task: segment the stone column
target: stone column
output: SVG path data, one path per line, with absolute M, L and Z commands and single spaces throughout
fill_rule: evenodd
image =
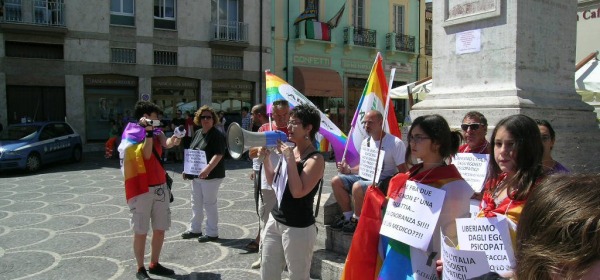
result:
M 596 162 L 600 155 L 600 132 L 592 107 L 583 102 L 574 88 L 577 1 L 541 0 L 523 1 L 501 0 L 446 0 L 433 2 L 433 38 L 434 42 L 433 57 L 433 89 L 425 100 L 415 105 L 411 113 L 412 119 L 422 115 L 436 113 L 443 115 L 454 128 L 458 127 L 465 113 L 474 109 L 486 115 L 490 129 L 502 118 L 514 114 L 524 114 L 534 118 L 541 118 L 550 121 L 558 134 L 553 153 L 553 157 L 574 171 L 600 171 L 600 165 Z

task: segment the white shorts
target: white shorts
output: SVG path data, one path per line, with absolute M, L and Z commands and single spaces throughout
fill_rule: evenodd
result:
M 170 192 L 166 184 L 154 186 L 149 187 L 149 192 L 136 196 L 128 200 L 128 205 L 132 214 L 130 224 L 135 234 L 147 234 L 149 230 L 150 221 L 152 221 L 152 230 L 168 230 L 171 224 L 171 214 L 169 206 L 169 202 Z

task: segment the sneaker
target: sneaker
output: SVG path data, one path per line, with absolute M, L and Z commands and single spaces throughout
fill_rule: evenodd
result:
M 218 236 L 212 237 L 207 235 L 203 235 L 198 238 L 198 242 L 203 243 L 211 241 L 215 241 L 219 239 L 219 237 Z
M 150 276 L 148 275 L 146 270 L 145 267 L 140 267 L 142 268 L 139 268 L 136 274 L 136 279 L 141 280 L 151 280 Z
M 259 256 L 258 260 L 256 260 L 253 264 L 252 262 L 251 268 L 254 269 L 259 269 L 261 266 L 261 259 Z
M 185 232 L 181 234 L 182 239 L 186 239 L 197 238 L 202 236 L 202 233 L 196 233 L 189 231 L 185 231 Z
M 157 263 L 153 265 L 151 264 L 148 270 L 151 274 L 153 274 L 163 276 L 168 276 L 173 275 L 175 274 L 174 270 L 166 268 L 159 263 Z
M 352 217 L 349 221 L 344 224 L 342 228 L 342 232 L 347 233 L 354 233 L 356 229 L 358 221 L 357 219 L 353 218 Z
M 334 223 L 330 225 L 330 228 L 334 230 L 341 230 L 343 227 L 348 221 L 349 220 L 345 220 L 344 216 L 342 215 L 335 221 L 334 222 Z

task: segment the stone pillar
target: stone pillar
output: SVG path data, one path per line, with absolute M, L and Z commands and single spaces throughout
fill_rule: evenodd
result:
M 558 0 L 512 1 L 508 0 L 451 0 L 433 2 L 433 38 L 435 42 L 433 52 L 433 77 L 434 85 L 431 92 L 425 100 L 415 105 L 411 114 L 412 119 L 422 115 L 436 113 L 443 115 L 454 128 L 458 127 L 465 113 L 474 109 L 486 115 L 490 129 L 502 118 L 514 114 L 524 114 L 534 118 L 546 119 L 551 122 L 557 134 L 553 157 L 574 171 L 600 171 L 600 164 L 596 163 L 600 155 L 600 132 L 592 107 L 583 102 L 574 88 L 577 1 Z
M 75 131 L 79 133 L 83 141 L 87 143 L 86 126 L 85 106 L 84 83 L 83 75 L 65 75 L 65 88 L 66 110 L 66 121 L 72 126 Z

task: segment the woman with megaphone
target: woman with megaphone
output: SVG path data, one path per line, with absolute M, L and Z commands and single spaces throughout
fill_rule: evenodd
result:
M 270 156 L 264 156 L 264 170 L 268 184 L 272 186 L 276 194 L 277 202 L 272 210 L 265 228 L 262 232 L 262 252 L 261 279 L 280 279 L 285 266 L 287 265 L 290 279 L 309 279 L 312 256 L 317 232 L 313 210 L 313 201 L 324 172 L 325 162 L 323 157 L 314 146 L 315 135 L 320 126 L 320 115 L 318 109 L 302 103 L 291 110 L 288 125 L 289 135 L 288 140 L 294 144 L 278 141 L 277 150 L 281 158 L 275 167 Z M 259 153 L 267 155 L 271 152 L 262 147 Z

